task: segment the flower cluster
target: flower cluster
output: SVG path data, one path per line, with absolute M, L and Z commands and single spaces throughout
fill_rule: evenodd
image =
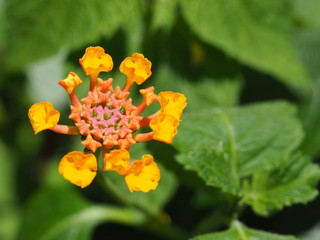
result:
M 50 102 L 43 102 L 32 105 L 29 110 L 28 115 L 35 134 L 45 129 L 49 129 L 58 133 L 67 134 L 81 135 L 83 140 L 81 144 L 85 146 L 85 152 L 74 151 L 67 154 L 61 159 L 59 166 L 59 172 L 70 182 L 83 188 L 89 185 L 95 177 L 98 171 L 97 150 L 101 149 L 104 167 L 103 171 L 115 171 L 123 176 L 130 191 L 140 191 L 147 192 L 156 188 L 160 179 L 160 171 L 151 154 L 144 154 L 140 160 L 131 161 L 129 152 L 130 146 L 138 142 L 148 141 L 153 139 L 170 144 L 176 134 L 182 113 L 187 104 L 186 97 L 182 94 L 168 91 L 155 94 L 154 87 L 139 90 L 143 98 L 139 105 L 135 106 L 129 96 L 131 87 L 134 83 L 141 84 L 151 76 L 151 62 L 141 54 L 136 53 L 124 60 L 120 66 L 120 71 L 128 77 L 123 87 L 118 86 L 114 87 L 112 78 L 105 80 L 98 77 L 100 72 L 110 72 L 113 67 L 112 57 L 100 47 L 88 47 L 84 55 L 79 61 L 86 76 L 90 76 L 90 89 L 87 96 L 79 100 L 75 92 L 76 88 L 83 82 L 76 73 L 70 72 L 66 79 L 58 82 L 65 89 L 69 96 L 71 104 L 71 113 L 68 117 L 74 122 L 75 126 L 70 126 L 58 124 L 60 116 L 59 111 L 55 110 Z M 144 117 L 140 114 L 153 102 L 160 102 L 160 110 L 152 115 Z M 151 131 L 142 133 L 138 129 L 149 127 Z

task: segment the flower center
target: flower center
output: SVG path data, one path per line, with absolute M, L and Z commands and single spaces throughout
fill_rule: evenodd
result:
M 128 95 L 128 92 L 120 90 L 118 87 L 114 90 L 109 87 L 106 89 L 100 89 L 98 88 L 89 93 L 87 97 L 81 100 L 83 104 L 82 106 L 72 108 L 72 113 L 70 116 L 74 121 L 79 130 L 81 135 L 92 137 L 92 140 L 98 142 L 97 144 L 103 145 L 107 149 L 115 147 L 118 148 L 129 148 L 130 145 L 135 143 L 132 136 L 133 132 L 140 128 L 140 122 L 143 117 L 132 114 L 137 107 L 131 104 L 131 99 L 126 99 Z

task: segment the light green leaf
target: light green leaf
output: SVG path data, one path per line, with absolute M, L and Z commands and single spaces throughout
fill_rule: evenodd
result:
M 92 231 L 97 224 L 108 221 L 131 225 L 140 225 L 144 221 L 144 217 L 139 211 L 129 208 L 123 208 L 104 205 L 97 205 L 93 206 L 80 197 L 77 193 L 69 189 L 68 190 L 48 189 L 42 189 L 33 196 L 30 201 L 25 214 L 20 234 L 20 239 L 31 240 L 37 239 L 42 240 L 90 240 Z
M 122 26 L 130 23 L 132 19 L 142 17 L 139 1 L 133 0 L 126 0 L 122 1 L 112 0 L 109 1 L 97 0 L 80 1 L 76 0 L 40 1 L 42 0 L 28 1 L 15 0 L 9 2 L 7 12 L 10 13 L 8 20 L 7 36 L 10 41 L 8 41 L 8 54 L 5 62 L 7 67 L 12 68 L 20 68 L 31 62 L 54 54 L 61 49 L 74 50 L 85 45 L 92 45 L 103 37 L 110 37 Z
M 251 205 L 255 212 L 261 215 L 266 215 L 273 211 L 282 209 L 285 206 L 289 206 L 295 203 L 305 203 L 313 199 L 318 193 L 316 187 L 320 177 L 320 168 L 316 165 L 311 163 L 309 158 L 297 154 L 297 155 L 291 157 L 281 166 L 279 168 L 257 174 L 255 174 L 251 183 L 244 187 L 244 196 L 243 201 L 248 204 Z
M 167 31 L 171 29 L 172 25 L 173 25 L 177 15 L 176 12 L 177 4 L 177 0 L 160 0 L 158 1 L 154 1 L 151 28 L 154 32 L 155 31 L 161 28 L 162 28 Z
M 310 90 L 310 82 L 305 70 L 297 56 L 289 31 L 290 27 L 286 27 L 289 18 L 290 6 L 287 1 L 258 1 L 218 0 L 214 1 L 206 0 L 199 1 L 187 0 L 180 0 L 182 7 L 184 17 L 194 32 L 204 41 L 221 49 L 245 64 L 270 74 L 292 87 L 306 89 Z
M 298 240 L 298 239 L 292 236 L 288 236 L 270 233 L 262 231 L 254 230 L 247 227 L 237 221 L 234 221 L 231 228 L 228 230 L 221 232 L 209 234 L 201 235 L 191 239 L 194 240 Z
M 320 19 L 318 16 L 318 14 L 320 10 L 320 5 L 318 1 L 316 0 L 303 0 L 305 1 L 298 0 L 294 0 L 294 5 L 296 16 L 297 19 L 304 24 L 307 28 L 316 29 L 320 30 Z

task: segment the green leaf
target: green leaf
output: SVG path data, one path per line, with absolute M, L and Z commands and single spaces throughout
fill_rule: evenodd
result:
M 178 158 L 179 162 L 189 169 L 197 171 L 200 176 L 214 186 L 226 187 L 233 193 L 239 193 L 239 181 L 241 177 L 249 176 L 257 172 L 273 168 L 280 165 L 282 159 L 286 159 L 301 141 L 303 134 L 299 122 L 294 118 L 295 112 L 295 108 L 287 103 L 283 102 L 273 102 L 275 103 L 257 104 L 249 105 L 244 107 L 225 109 L 215 109 L 187 114 L 186 113 L 181 124 L 178 129 L 179 132 L 176 137 L 173 145 L 178 148 L 183 155 Z M 218 178 L 223 182 L 219 183 L 212 178 L 216 178 L 215 174 L 221 171 L 225 171 L 223 178 Z M 225 186 L 223 179 L 230 183 Z M 208 169 L 203 166 L 210 166 Z M 199 168 L 199 164 L 204 165 Z
M 290 34 L 290 27 L 286 26 L 290 20 L 290 6 L 289 1 L 257 1 L 217 0 L 213 2 L 209 0 L 198 1 L 188 0 L 180 0 L 184 17 L 194 32 L 204 41 L 221 49 L 245 64 L 270 74 L 282 81 L 290 87 L 299 88 L 310 90 L 310 82 L 305 70 L 297 56 Z
M 270 233 L 265 232 L 251 229 L 245 226 L 239 222 L 238 221 L 234 221 L 231 228 L 228 230 L 221 232 L 209 234 L 201 235 L 191 239 L 194 240 L 246 240 L 298 240 L 298 239 L 292 236 L 288 236 Z
M 216 186 L 227 192 L 237 195 L 244 199 L 245 203 L 252 205 L 254 210 L 259 214 L 266 214 L 272 210 L 276 210 L 294 203 L 304 203 L 314 198 L 317 192 L 314 188 L 319 177 L 319 169 L 311 164 L 309 159 L 301 157 L 294 157 L 292 153 L 300 143 L 303 137 L 301 126 L 295 116 L 295 108 L 290 104 L 282 102 L 256 104 L 235 108 L 210 110 L 185 114 L 174 143 L 181 153 L 177 159 L 185 168 L 196 172 L 210 186 Z M 269 194 L 263 194 L 264 189 L 269 189 Z
M 294 0 L 294 5 L 296 17 L 299 21 L 303 23 L 307 28 L 316 29 L 320 30 L 320 18 L 319 20 L 318 14 L 320 10 L 320 5 L 318 1 L 316 0 L 306 0 L 302 1 L 298 0 Z
M 169 31 L 172 27 L 176 18 L 176 16 L 177 0 L 161 0 L 159 1 L 154 1 L 151 28 L 154 32 L 155 31 L 162 28 L 163 29 L 167 31 Z
M 318 193 L 316 187 L 320 177 L 320 168 L 316 165 L 309 162 L 311 160 L 298 154 L 289 158 L 288 161 L 277 169 L 267 171 L 254 175 L 252 182 L 250 185 L 244 187 L 244 197 L 243 201 L 253 207 L 254 211 L 261 215 L 267 215 L 269 212 L 282 209 L 285 206 L 289 206 L 295 203 L 305 203 L 313 199 Z
M 87 1 L 81 0 L 70 0 L 44 1 L 40 0 L 30 1 L 15 0 L 9 2 L 7 12 L 11 14 L 7 18 L 8 22 L 7 37 L 9 39 L 7 48 L 8 54 L 5 62 L 7 67 L 11 69 L 21 68 L 31 62 L 54 54 L 61 49 L 74 50 L 84 45 L 88 45 L 98 41 L 102 37 L 111 37 L 121 26 L 130 24 L 131 20 L 142 16 L 141 4 L 136 3 L 140 1 L 132 0 L 119 1 L 115 0 L 106 1 L 100 0 L 91 0 Z
M 186 107 L 185 112 L 204 109 L 209 108 L 213 106 L 233 106 L 237 104 L 239 100 L 241 89 L 242 91 L 242 82 L 240 77 L 217 79 L 212 79 L 203 77 L 197 81 L 190 81 L 177 73 L 170 67 L 166 65 L 161 65 L 158 70 L 155 74 L 152 84 L 154 85 L 157 92 L 168 91 L 168 90 L 182 93 L 186 95 L 188 104 L 187 109 Z
M 302 120 L 304 127 L 306 135 L 301 147 L 304 153 L 314 156 L 319 154 L 320 150 L 320 111 L 319 107 L 320 101 L 320 67 L 320 55 L 315 53 L 320 52 L 320 35 L 319 31 L 315 30 L 307 30 L 299 32 L 296 38 L 302 60 L 303 60 L 307 68 L 310 75 L 314 81 L 313 91 L 303 100 L 301 105 L 299 114 Z
M 48 189 L 42 189 L 31 198 L 24 216 L 24 221 L 21 228 L 20 239 L 31 240 L 37 239 L 42 240 L 90 240 L 92 231 L 97 224 L 108 221 L 131 225 L 140 225 L 144 221 L 144 217 L 139 211 L 129 208 L 122 208 L 110 206 L 94 205 L 90 204 L 83 199 L 75 192 L 70 190 Z

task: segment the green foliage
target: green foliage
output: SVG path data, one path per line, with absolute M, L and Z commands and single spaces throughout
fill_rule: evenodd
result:
M 102 0 L 95 0 L 83 1 L 71 0 L 45 1 L 39 0 L 27 1 L 15 0 L 7 3 L 8 25 L 7 33 L 10 40 L 7 47 L 10 54 L 6 60 L 6 66 L 11 69 L 18 68 L 38 59 L 52 55 L 61 49 L 73 50 L 93 42 L 97 41 L 103 36 L 111 37 L 121 27 L 131 25 L 134 19 L 139 18 L 141 14 L 141 4 L 135 0 L 128 0 L 122 1 L 112 0 L 106 2 Z
M 284 102 L 276 102 L 265 104 L 257 104 L 239 108 L 223 109 L 209 109 L 205 111 L 186 114 L 179 129 L 179 134 L 176 139 L 175 145 L 181 153 L 177 160 L 189 170 L 196 171 L 201 178 L 209 185 L 221 188 L 223 191 L 237 195 L 246 203 L 252 206 L 258 214 L 267 215 L 271 210 L 280 209 L 294 203 L 306 202 L 314 198 L 317 193 L 315 186 L 320 177 L 320 169 L 315 165 L 311 164 L 309 159 L 291 155 L 301 141 L 303 136 L 300 124 L 295 117 L 295 109 L 290 105 Z
M 54 1 L 36 0 L 0 0 L 0 218 L 0 239 L 47 240 L 123 239 L 111 226 L 102 223 L 116 223 L 125 239 L 133 239 L 256 240 L 295 240 L 296 238 L 280 234 L 289 233 L 297 236 L 316 225 L 320 218 L 318 203 L 307 204 L 318 195 L 317 185 L 320 178 L 318 157 L 320 152 L 320 23 L 318 15 L 320 5 L 318 0 L 271 1 L 251 0 L 107 0 L 58 0 Z M 152 63 L 153 76 L 141 86 L 134 86 L 137 94 L 132 94 L 134 104 L 139 104 L 141 97 L 137 89 L 154 86 L 156 94 L 162 91 L 175 91 L 186 95 L 188 104 L 172 146 L 154 141 L 133 145 L 130 150 L 132 160 L 141 159 L 143 154 L 152 153 L 161 170 L 161 179 L 157 189 L 148 193 L 129 192 L 123 177 L 117 173 L 100 171 L 91 186 L 85 189 L 78 189 L 62 177 L 57 170 L 59 159 L 69 151 L 84 150 L 79 136 L 59 136 L 48 131 L 34 135 L 27 118 L 28 106 L 37 101 L 51 101 L 61 112 L 60 124 L 72 123 L 68 118 L 69 108 L 66 104 L 67 95 L 56 83 L 70 71 L 76 72 L 84 82 L 77 90 L 78 97 L 82 99 L 87 93 L 90 77 L 85 77 L 79 65 L 75 66 L 87 46 L 102 46 L 113 56 L 114 72 L 101 74 L 102 78 L 114 77 L 116 83 L 121 85 L 126 77 L 117 70 L 123 58 L 135 52 L 142 52 Z M 143 114 L 148 115 L 157 112 L 160 104 L 152 104 Z M 122 231 L 121 225 L 129 225 L 128 231 Z M 286 207 L 291 207 L 280 214 L 274 214 Z
M 138 225 L 142 223 L 144 219 L 140 212 L 133 209 L 102 205 L 91 205 L 75 192 L 68 190 L 51 189 L 44 189 L 36 193 L 31 200 L 24 215 L 23 226 L 20 233 L 20 239 L 31 240 L 31 239 L 48 240 L 59 240 L 57 239 L 71 240 L 75 239 L 86 240 L 91 239 L 92 231 L 95 226 L 101 222 L 119 222 L 125 224 L 129 224 Z
M 241 223 L 237 221 L 233 223 L 232 227 L 228 230 L 221 232 L 211 234 L 201 235 L 191 239 L 194 240 L 233 240 L 237 239 L 242 240 L 297 240 L 297 238 L 290 236 L 286 236 L 259 231 L 248 228 Z

